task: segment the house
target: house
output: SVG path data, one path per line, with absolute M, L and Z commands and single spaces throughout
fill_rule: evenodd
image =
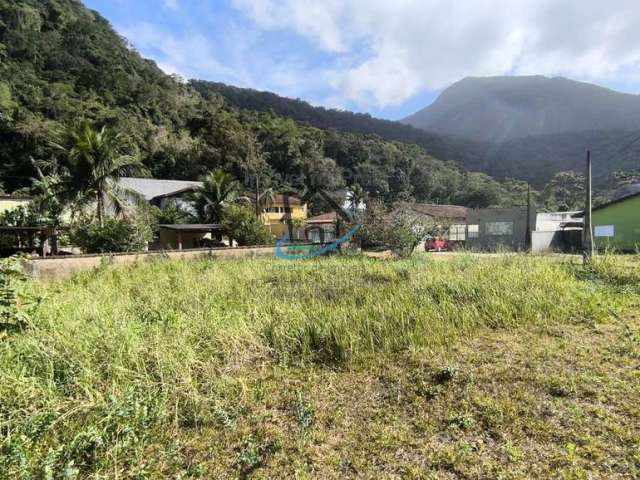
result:
M 170 225 L 159 225 L 159 240 L 157 248 L 164 250 L 177 250 L 201 248 L 214 246 L 219 247 L 227 246 L 222 241 L 223 230 L 221 225 L 217 224 L 174 224 Z
M 592 219 L 594 243 L 597 249 L 612 248 L 625 252 L 633 252 L 640 248 L 640 184 L 634 189 L 630 189 L 630 193 L 624 194 L 613 200 L 592 210 Z
M 300 198 L 287 194 L 276 194 L 270 204 L 262 210 L 261 219 L 263 223 L 272 234 L 278 238 L 293 236 L 295 237 L 297 232 L 304 223 L 308 215 L 307 205 L 303 203 Z M 255 194 L 246 194 L 245 196 L 255 205 Z
M 325 243 L 334 241 L 337 237 L 337 214 L 335 211 L 308 218 L 305 223 L 306 225 L 305 231 L 307 240 L 313 243 Z
M 190 204 L 186 198 L 189 193 L 202 186 L 202 182 L 177 180 L 168 180 L 145 178 L 121 177 L 118 182 L 119 186 L 123 188 L 134 192 L 151 204 L 163 209 L 170 201 L 174 201 L 181 207 L 187 209 L 191 208 Z
M 466 240 L 467 208 L 463 206 L 451 205 L 445 205 L 405 202 L 401 202 L 395 211 L 407 211 L 415 213 L 430 220 L 442 222 L 443 232 L 443 238 L 451 242 L 462 242 Z
M 9 195 L 0 195 L 0 215 L 8 211 L 14 210 L 20 207 L 27 207 L 33 199 L 27 196 Z
M 530 237 L 536 223 L 536 215 L 534 209 L 528 212 L 526 207 L 514 207 L 512 208 L 499 208 L 469 209 L 467 213 L 467 237 L 466 244 L 470 249 L 485 250 L 498 250 L 502 248 L 515 251 L 528 249 L 530 244 Z

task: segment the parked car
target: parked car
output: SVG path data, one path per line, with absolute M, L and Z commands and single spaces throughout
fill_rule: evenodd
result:
M 437 251 L 437 252 L 449 250 L 449 245 L 447 241 L 443 239 L 436 238 L 434 239 L 429 239 L 425 241 L 425 251 L 429 252 L 430 251 Z

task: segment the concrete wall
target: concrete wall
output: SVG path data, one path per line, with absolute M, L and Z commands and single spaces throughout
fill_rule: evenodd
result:
M 130 265 L 139 262 L 148 262 L 164 260 L 190 260 L 209 257 L 230 258 L 251 258 L 259 256 L 274 256 L 274 246 L 259 246 L 257 247 L 246 247 L 211 249 L 200 249 L 194 250 L 146 252 L 96 255 L 82 255 L 62 257 L 51 257 L 43 259 L 33 259 L 27 265 L 27 273 L 38 278 L 51 279 L 60 279 L 67 278 L 80 271 L 98 267 L 105 262 L 111 265 L 120 266 Z
M 502 248 L 517 251 L 527 249 L 527 207 L 516 207 L 514 208 L 492 208 L 467 210 L 467 234 L 466 247 L 473 249 L 494 251 Z M 533 209 L 530 215 L 530 231 L 535 230 L 536 213 Z M 472 234 L 469 226 L 478 225 L 477 235 Z
M 581 243 L 582 230 L 578 229 L 569 229 L 571 230 L 545 231 L 536 231 L 532 232 L 532 240 L 531 249 L 533 253 L 552 252 L 558 252 L 573 253 L 577 252 L 581 249 L 582 241 Z
M 27 207 L 31 203 L 31 199 L 19 198 L 11 198 L 5 197 L 0 199 L 0 214 L 1 214 L 7 211 L 14 210 L 19 207 Z

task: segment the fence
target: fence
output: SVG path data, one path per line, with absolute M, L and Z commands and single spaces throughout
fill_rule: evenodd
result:
M 157 261 L 162 259 L 175 260 L 190 260 L 209 257 L 230 258 L 253 258 L 259 256 L 274 256 L 274 246 L 257 246 L 252 247 L 217 248 L 207 249 L 181 250 L 143 252 L 108 254 L 63 256 L 32 259 L 26 266 L 27 273 L 35 277 L 49 279 L 58 279 L 67 278 L 77 272 L 98 267 L 106 262 L 111 265 L 123 266 L 143 262 Z

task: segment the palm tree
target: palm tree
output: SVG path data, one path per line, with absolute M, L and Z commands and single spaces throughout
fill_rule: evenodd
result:
M 272 188 L 268 188 L 261 192 L 258 198 L 257 203 L 259 211 L 262 212 L 274 203 L 275 203 L 276 194 Z
M 354 184 L 350 189 L 348 196 L 348 202 L 349 200 L 351 210 L 355 213 L 359 208 L 361 204 L 366 202 L 367 198 L 367 194 L 365 190 L 358 184 Z
M 60 147 L 65 153 L 65 161 L 62 165 L 59 185 L 59 194 L 66 202 L 83 203 L 93 198 L 96 202 L 96 211 L 99 223 L 103 225 L 105 210 L 105 199 L 110 200 L 116 211 L 121 211 L 127 201 L 131 199 L 133 193 L 124 189 L 118 185 L 118 181 L 122 176 L 143 175 L 146 171 L 137 154 L 127 151 L 127 143 L 123 135 L 110 128 L 104 127 L 97 131 L 87 123 L 83 123 L 78 127 L 68 131 L 66 147 Z
M 236 179 L 231 175 L 220 169 L 216 169 L 206 175 L 203 179 L 203 185 L 195 190 L 192 196 L 195 209 L 198 215 L 199 219 L 205 223 L 219 223 L 222 217 L 222 213 L 224 206 L 234 201 L 239 193 L 240 186 Z

